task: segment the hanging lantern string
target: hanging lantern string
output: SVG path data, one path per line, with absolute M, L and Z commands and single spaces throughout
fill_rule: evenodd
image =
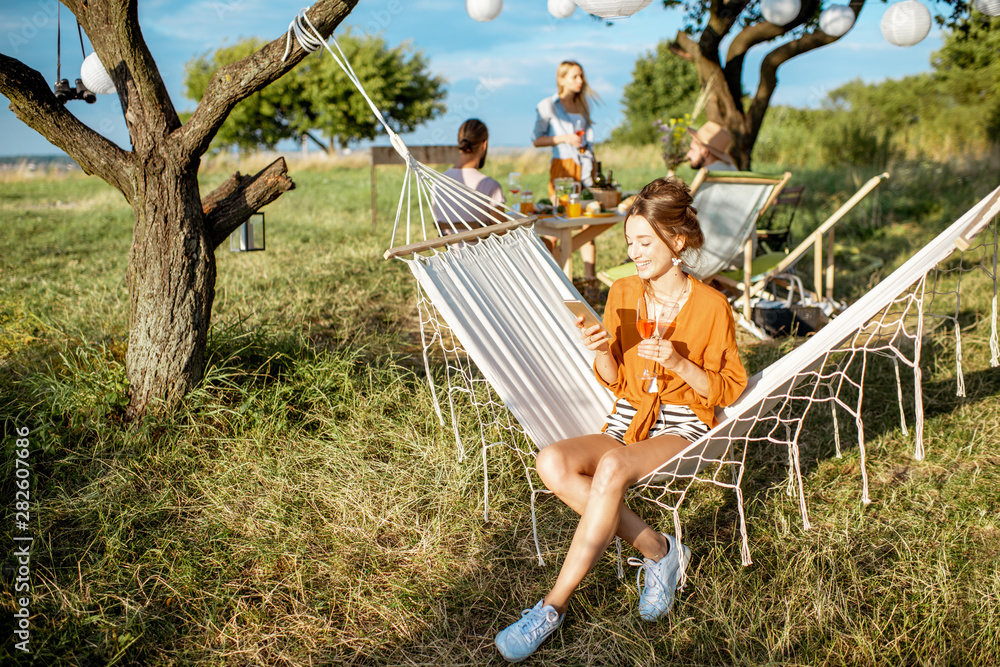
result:
M 82 33 L 82 29 L 80 24 L 77 19 L 77 24 L 78 32 L 80 43 L 82 57 L 85 59 L 86 57 L 83 38 Z
M 302 9 L 290 24 L 286 36 L 286 45 L 282 60 L 286 60 L 291 50 L 293 36 L 303 50 L 310 53 L 325 47 L 366 101 L 376 117 L 382 125 L 389 137 L 391 144 L 400 156 L 410 167 L 413 159 L 403 141 L 388 124 L 380 111 L 367 94 L 336 39 L 333 39 L 333 43 L 340 55 L 335 54 L 327 42 L 307 17 L 307 9 Z
M 57 3 L 57 74 L 56 81 L 61 81 L 61 11 L 60 13 L 61 3 Z

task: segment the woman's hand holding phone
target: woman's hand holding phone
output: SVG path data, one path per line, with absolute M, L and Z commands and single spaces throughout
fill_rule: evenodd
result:
M 611 337 L 607 330 L 600 324 L 585 326 L 584 317 L 581 316 L 576 319 L 576 325 L 581 331 L 581 339 L 587 348 L 598 353 L 608 353 Z
M 578 300 L 567 300 L 563 302 L 577 318 L 575 324 L 581 331 L 581 339 L 589 350 L 601 353 L 607 353 L 611 336 L 596 317 L 586 304 Z

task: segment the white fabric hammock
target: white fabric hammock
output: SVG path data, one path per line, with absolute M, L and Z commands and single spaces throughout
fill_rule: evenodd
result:
M 508 208 L 496 209 L 496 217 L 508 223 L 434 240 L 427 232 L 436 227 L 426 218 L 435 203 L 445 210 L 482 212 L 493 205 L 487 198 L 417 162 L 368 99 L 407 167 L 392 239 L 404 236 L 407 246 L 386 251 L 386 257 L 404 258 L 417 280 L 425 365 L 438 401 L 430 358 L 438 349 L 443 355 L 450 418 L 460 453 L 464 451 L 459 423 L 466 409 L 475 411 L 484 467 L 484 513 L 489 511 L 487 452 L 496 444 L 506 444 L 521 456 L 532 492 L 532 520 L 537 493 L 530 472 L 534 451 L 560 439 L 598 431 L 614 399 L 593 377 L 592 356 L 581 344 L 563 299 L 580 297 L 534 234 L 519 226 L 533 221 Z M 997 217 L 1000 207 L 999 187 L 864 297 L 804 344 L 752 378 L 741 399 L 720 414 L 720 425 L 641 481 L 635 493 L 672 512 L 678 540 L 682 535 L 678 509 L 695 480 L 733 489 L 737 495 L 744 565 L 750 563 L 741 487 L 746 451 L 751 444 L 786 445 L 789 457 L 789 494 L 798 490 L 804 528 L 810 528 L 799 466 L 799 442 L 806 416 L 814 405 L 829 403 L 838 456 L 840 452 L 839 410 L 854 418 L 861 455 L 863 501 L 869 503 L 862 414 L 864 374 L 870 354 L 893 358 L 904 433 L 906 425 L 898 363 L 910 366 L 914 373 L 915 459 L 924 457 L 920 357 L 925 318 L 936 317 L 952 321 L 956 339 L 959 395 L 963 393 L 959 315 L 962 273 L 980 269 L 992 283 L 990 330 L 991 365 L 1000 365 L 997 329 Z M 969 265 L 961 263 L 956 286 L 940 287 L 936 267 L 958 250 L 980 258 Z M 325 46 L 368 100 L 345 58 L 338 58 L 320 37 L 302 40 L 311 27 L 302 13 L 291 28 L 305 48 Z M 993 221 L 992 236 L 973 248 L 974 239 Z M 473 361 L 491 387 L 487 388 L 466 359 Z M 415 243 L 413 229 L 419 229 L 424 241 Z M 535 543 L 540 563 L 542 558 L 536 530 Z M 438 404 L 437 413 L 443 425 L 446 417 Z

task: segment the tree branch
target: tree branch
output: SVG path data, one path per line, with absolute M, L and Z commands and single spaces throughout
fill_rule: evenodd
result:
M 190 120 L 176 132 L 181 147 L 182 155 L 190 159 L 202 155 L 230 112 L 239 101 L 262 89 L 288 72 L 308 54 L 294 41 L 289 57 L 282 63 L 286 40 L 283 35 L 264 46 L 257 52 L 237 62 L 219 69 L 208 84 L 204 96 Z M 357 4 L 358 0 L 319 0 L 307 12 L 308 19 L 324 37 L 328 37 Z
M 804 53 L 837 41 L 839 37 L 830 36 L 818 29 L 813 32 L 791 41 L 776 48 L 766 55 L 761 65 L 759 85 L 748 111 L 748 126 L 755 129 L 759 129 L 770 102 L 771 97 L 777 85 L 777 71 L 780 66 L 789 60 Z M 854 11 L 857 18 L 862 10 L 866 0 L 853 0 L 848 4 Z
M 20 120 L 40 133 L 50 142 L 63 150 L 80 165 L 85 173 L 97 175 L 121 191 L 130 202 L 134 195 L 134 186 L 132 178 L 131 154 L 116 145 L 84 124 L 58 102 L 41 74 L 16 59 L 0 54 L 0 92 L 10 100 L 10 108 Z
M 287 176 L 287 168 L 284 158 L 279 158 L 253 176 L 245 176 L 236 171 L 227 181 L 203 198 L 202 204 L 207 234 L 213 247 L 218 247 L 236 229 L 261 208 L 276 199 L 285 192 L 295 188 L 294 182 Z
M 751 0 L 712 0 L 710 4 L 709 20 L 700 40 L 703 46 L 703 51 L 708 48 L 718 53 L 720 43 L 736 23 L 740 15 L 750 3 Z M 706 40 L 706 33 L 709 38 Z

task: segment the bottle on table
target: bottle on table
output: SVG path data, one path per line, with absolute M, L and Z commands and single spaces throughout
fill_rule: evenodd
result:
M 616 198 L 617 200 L 616 205 L 621 202 L 622 196 L 622 188 L 619 182 L 614 178 L 613 174 L 613 170 L 609 170 L 608 180 L 610 188 L 616 191 Z
M 592 187 L 597 188 L 604 188 L 608 187 L 608 183 L 603 174 L 601 168 L 601 162 L 595 160 L 594 165 L 593 183 Z

